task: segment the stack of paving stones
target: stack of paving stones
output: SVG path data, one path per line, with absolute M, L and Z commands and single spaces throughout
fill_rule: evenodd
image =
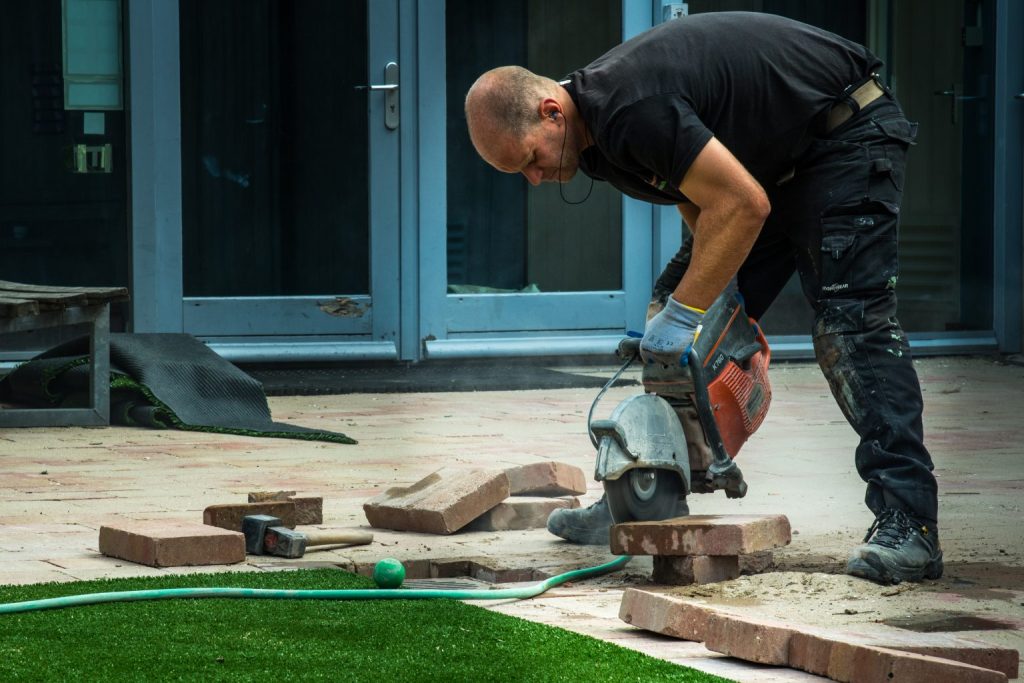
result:
M 789 667 L 848 683 L 876 683 L 880 681 L 956 681 L 960 683 L 1002 683 L 1018 675 L 1019 654 L 1016 649 L 1000 647 L 949 633 L 926 633 L 908 632 L 878 624 L 866 625 L 859 630 L 832 630 L 758 618 L 666 593 L 630 588 L 624 592 L 619 614 L 622 620 L 635 626 L 667 636 L 703 643 L 709 650 L 760 664 Z
M 154 567 L 163 567 L 232 564 L 245 561 L 245 544 L 242 523 L 244 516 L 263 514 L 278 517 L 286 527 L 293 528 L 298 524 L 323 524 L 322 497 L 298 497 L 294 491 L 250 492 L 248 503 L 210 505 L 203 512 L 203 523 L 173 522 L 127 522 L 100 527 L 99 550 L 104 555 Z
M 695 515 L 660 521 L 633 522 L 614 525 L 610 532 L 611 552 L 618 555 L 653 555 L 653 582 L 665 585 L 707 584 L 737 578 L 742 573 L 759 573 L 773 566 L 772 549 L 788 545 L 792 539 L 789 520 L 784 515 Z
M 499 531 L 544 528 L 548 516 L 554 509 L 579 507 L 578 495 L 586 491 L 585 476 L 580 468 L 563 463 L 545 461 L 508 469 L 470 469 L 444 468 L 407 487 L 393 487 L 364 503 L 363 509 L 370 525 L 377 528 L 445 535 L 461 531 Z

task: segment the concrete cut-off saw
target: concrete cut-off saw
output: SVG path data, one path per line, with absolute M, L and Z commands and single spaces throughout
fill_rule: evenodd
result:
M 628 337 L 621 341 L 615 354 L 625 362 L 595 398 L 588 416 L 588 429 L 597 453 L 595 479 L 603 483 L 613 522 L 662 520 L 689 514 L 686 498 L 690 493 L 710 493 L 723 489 L 729 498 L 744 497 L 748 488 L 734 458 L 750 435 L 760 426 L 769 408 L 771 393 L 767 372 L 771 353 L 760 326 L 746 316 L 740 295 L 726 292 L 707 310 L 694 343 L 678 367 L 645 364 L 641 376 L 644 392 L 623 400 L 607 419 L 592 420 L 595 407 L 604 393 L 639 355 L 640 338 Z

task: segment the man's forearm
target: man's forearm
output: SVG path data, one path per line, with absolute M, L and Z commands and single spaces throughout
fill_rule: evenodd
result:
M 690 226 L 694 237 L 692 261 L 672 296 L 681 303 L 694 308 L 707 309 L 734 277 L 749 253 L 765 220 L 759 212 L 746 210 L 743 206 L 711 207 L 699 211 L 695 223 Z

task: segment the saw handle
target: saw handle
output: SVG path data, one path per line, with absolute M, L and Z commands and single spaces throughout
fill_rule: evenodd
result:
M 725 489 L 728 498 L 741 498 L 746 495 L 747 487 L 740 469 L 728 454 L 714 416 L 700 354 L 691 346 L 689 350 L 689 366 L 693 381 L 695 396 L 694 403 L 709 446 L 713 457 L 713 462 L 709 465 L 706 476 L 709 484 L 715 489 Z
M 640 333 L 629 331 L 628 336 L 621 339 L 618 344 L 615 354 L 618 359 L 623 361 L 633 359 L 639 357 L 640 348 L 640 344 L 642 340 L 642 334 L 635 336 Z
M 371 543 L 373 540 L 373 534 L 369 532 L 350 530 L 328 530 L 326 531 L 311 531 L 303 532 L 307 540 L 305 545 L 309 546 L 332 545 L 342 544 L 353 545 L 362 545 Z

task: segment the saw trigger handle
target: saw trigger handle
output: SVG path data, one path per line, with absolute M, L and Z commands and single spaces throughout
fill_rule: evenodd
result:
M 632 336 L 633 332 L 630 335 L 621 339 L 618 344 L 615 354 L 617 358 L 624 361 L 634 359 L 639 356 L 640 349 L 641 337 Z

